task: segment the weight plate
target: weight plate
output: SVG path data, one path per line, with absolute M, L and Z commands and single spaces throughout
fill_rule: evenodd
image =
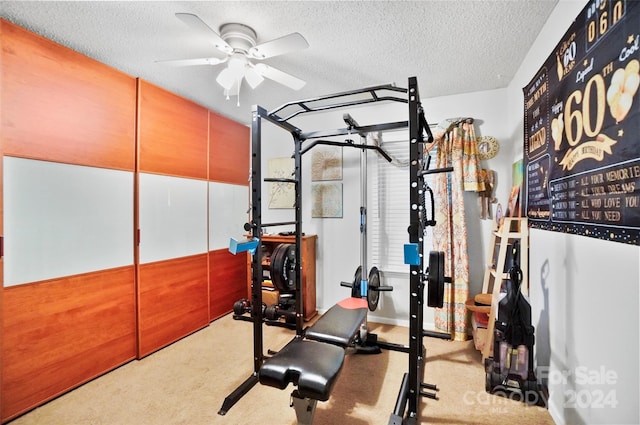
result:
M 440 273 L 440 252 L 431 251 L 429 255 L 429 262 L 427 282 L 428 285 L 427 290 L 428 291 L 427 298 L 427 303 L 429 307 L 443 307 L 439 297 L 439 281 L 444 279 Z
M 361 296 L 360 289 L 362 277 L 362 267 L 358 266 L 354 275 L 354 277 L 352 285 L 351 297 L 358 298 L 362 297 Z
M 283 267 L 283 280 L 286 287 L 288 291 L 296 291 L 296 259 L 295 244 L 285 244 L 283 259 L 284 264 Z
M 375 311 L 377 308 L 379 300 L 379 291 L 378 289 L 380 285 L 380 275 L 379 271 L 376 267 L 372 267 L 369 273 L 368 278 L 368 288 L 367 297 L 368 307 L 370 311 Z
M 280 292 L 291 292 L 296 290 L 296 261 L 295 244 L 280 244 L 275 248 L 271 257 L 271 263 L 270 267 L 272 283 Z
M 437 286 L 437 297 L 438 307 L 442 308 L 444 297 L 444 284 L 445 279 L 444 272 L 445 274 L 444 259 L 444 252 L 438 252 L 438 263 Z
M 281 291 L 285 290 L 286 286 L 283 280 L 283 252 L 283 244 L 281 244 L 276 246 L 272 253 L 271 258 L 270 266 L 271 278 L 273 284 L 275 288 Z
M 429 255 L 427 274 L 427 305 L 430 307 L 434 307 L 436 297 L 435 288 L 435 274 L 437 267 L 437 253 L 432 250 Z

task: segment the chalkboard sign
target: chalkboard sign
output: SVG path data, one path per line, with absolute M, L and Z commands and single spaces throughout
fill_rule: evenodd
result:
M 592 0 L 585 7 L 524 91 L 525 130 L 524 139 L 524 208 L 531 227 L 582 235 L 638 245 L 640 230 L 640 101 L 638 91 L 640 80 L 640 2 L 620 0 Z

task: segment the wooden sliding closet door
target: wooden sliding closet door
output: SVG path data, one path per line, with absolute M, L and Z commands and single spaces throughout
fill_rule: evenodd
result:
M 3 303 L 4 281 L 4 254 L 3 250 L 4 242 L 4 238 L 3 199 L 3 167 L 2 165 L 3 149 L 2 137 L 0 137 L 0 331 L 3 332 Z M 2 365 L 3 341 L 2 334 L 0 333 L 0 406 L 3 405 L 2 388 Z M 2 20 L 0 20 L 0 41 L 2 36 Z M 2 422 L 2 408 L 0 407 L 0 422 Z M 2 105 L 0 101 L 0 109 Z M 2 124 L 0 121 L 0 129 Z M 0 55 L 2 54 L 0 49 Z M 0 85 L 0 91 L 2 88 Z
M 135 280 L 133 222 L 136 84 L 135 79 L 0 19 L 1 65 L 0 92 L 3 200 L 4 256 L 3 261 L 1 361 L 1 418 L 6 421 L 134 358 L 136 353 Z
M 249 193 L 250 131 L 248 127 L 228 119 L 210 111 L 209 154 L 209 252 L 210 317 L 213 320 L 232 311 L 234 302 L 247 297 L 246 289 L 247 273 L 247 254 L 242 253 L 235 256 L 228 251 L 230 237 L 241 238 L 245 232 L 243 226 L 248 220 Z
M 247 253 L 241 253 L 234 255 L 229 252 L 229 242 L 231 237 L 238 239 L 244 235 L 243 225 L 248 221 L 247 210 L 249 191 L 247 186 L 224 183 L 209 182 L 209 229 L 210 295 L 211 299 L 210 308 L 211 321 L 233 311 L 233 304 L 242 298 L 247 298 Z
M 138 305 L 138 357 L 145 356 L 207 325 L 209 318 L 207 224 L 208 112 L 205 108 L 140 79 L 138 83 L 138 195 L 139 203 L 138 224 L 139 234 Z

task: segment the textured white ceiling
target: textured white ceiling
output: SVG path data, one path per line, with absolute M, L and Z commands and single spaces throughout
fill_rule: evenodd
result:
M 243 123 L 249 124 L 251 105 L 258 104 L 270 110 L 290 101 L 388 83 L 406 87 L 408 76 L 418 76 L 421 97 L 425 98 L 506 87 L 558 0 L 474 0 L 426 1 L 284 1 L 118 2 L 114 1 L 46 2 L 2 1 L 0 7 L 2 17 L 131 75 L 142 78 Z M 221 67 L 207 66 L 178 68 L 156 63 L 157 60 L 192 58 L 211 56 L 212 46 L 174 16 L 176 12 L 194 13 L 216 31 L 223 23 L 240 22 L 256 29 L 259 43 L 299 31 L 311 45 L 308 49 L 266 60 L 268 64 L 308 82 L 302 90 L 295 91 L 268 80 L 254 90 L 243 85 L 239 108 L 234 97 L 226 101 L 215 79 Z

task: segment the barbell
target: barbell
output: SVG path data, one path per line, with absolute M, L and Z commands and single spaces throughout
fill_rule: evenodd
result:
M 271 257 L 270 271 L 273 284 L 280 292 L 291 292 L 297 289 L 296 270 L 297 265 L 295 251 L 295 244 L 280 244 L 274 250 Z M 429 262 L 427 272 L 427 306 L 441 308 L 444 303 L 444 284 L 452 279 L 444 277 L 444 252 L 438 251 L 431 251 L 429 255 Z M 367 303 L 370 311 L 375 311 L 378 305 L 380 292 L 393 290 L 392 286 L 381 285 L 380 272 L 377 267 L 372 267 L 368 275 Z M 361 297 L 360 290 L 362 278 L 362 267 L 358 265 L 352 282 L 341 282 L 342 286 L 351 287 L 351 297 Z

